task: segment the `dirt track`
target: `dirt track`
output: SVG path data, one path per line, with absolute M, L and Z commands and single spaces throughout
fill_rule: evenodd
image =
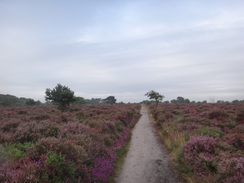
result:
M 174 173 L 170 168 L 169 163 L 169 158 L 165 150 L 159 142 L 152 126 L 149 119 L 148 112 L 145 106 L 142 106 L 141 112 L 142 116 L 139 121 L 136 125 L 133 131 L 130 147 L 124 162 L 121 172 L 116 181 L 118 183 L 178 183 L 178 182 Z

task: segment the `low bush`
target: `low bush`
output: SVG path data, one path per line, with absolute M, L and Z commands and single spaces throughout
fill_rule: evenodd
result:
M 206 126 L 199 126 L 199 128 L 193 132 L 199 135 L 206 135 L 216 138 L 216 137 L 220 137 L 225 134 L 220 128 L 212 127 L 213 128 Z
M 223 183 L 239 183 L 243 182 L 244 178 L 244 157 L 240 157 L 236 158 L 233 158 L 224 160 L 220 162 L 218 169 L 219 173 L 222 175 L 220 179 L 220 182 Z
M 49 171 L 45 172 L 45 177 L 47 180 L 51 180 L 54 182 L 73 182 L 76 171 L 75 164 L 72 162 L 66 159 L 65 155 L 59 154 L 54 153 L 49 151 L 46 156 L 45 165 L 43 166 L 47 166 L 44 168 Z
M 214 161 L 215 152 L 217 147 L 218 147 L 218 143 L 217 140 L 211 137 L 207 136 L 192 136 L 189 141 L 185 144 L 183 148 L 184 154 L 184 158 L 187 163 L 189 168 L 194 172 L 198 174 L 207 174 L 210 172 L 215 172 L 216 170 L 216 164 Z
M 47 179 L 43 176 L 46 172 L 43 167 L 44 167 L 44 163 L 46 159 L 46 155 L 44 155 L 40 157 L 38 161 L 33 160 L 31 157 L 25 157 L 18 160 L 13 163 L 9 162 L 0 167 L 0 182 L 10 182 L 21 183 L 26 182 L 24 183 L 43 182 L 47 182 Z
M 28 149 L 32 144 L 32 142 L 26 142 L 22 144 L 20 143 L 15 144 L 11 144 L 6 148 L 7 150 L 7 152 L 9 156 L 12 160 L 17 160 L 23 157 L 25 157 L 26 153 L 28 150 Z
M 8 160 L 8 154 L 5 148 L 1 145 L 0 146 L 0 166 Z
M 59 129 L 58 124 L 54 123 L 56 122 L 44 121 L 39 122 L 35 121 L 28 121 L 30 122 L 22 123 L 20 124 L 16 130 L 15 134 L 14 135 L 15 141 L 22 143 L 25 142 L 34 142 L 38 140 L 39 139 L 46 137 L 57 137 L 59 133 Z
M 28 152 L 28 155 L 33 157 L 36 159 L 42 155 L 43 154 L 47 154 L 48 152 L 52 152 L 58 154 L 60 154 L 66 157 L 66 159 L 75 162 L 83 162 L 87 160 L 88 156 L 88 155 L 83 147 L 75 144 L 70 141 L 66 139 L 57 138 L 51 137 L 46 137 L 48 138 L 43 138 L 31 146 Z
M 11 119 L 4 122 L 5 123 L 0 124 L 1 126 L 0 125 L 0 129 L 3 133 L 10 132 L 15 132 L 16 128 L 18 127 L 21 122 L 21 120 L 17 119 Z
M 239 136 L 238 134 L 228 134 L 224 136 L 224 141 L 228 143 L 230 145 L 238 149 L 243 150 L 244 150 L 244 141 L 243 136 Z
M 70 161 L 67 161 L 63 155 L 54 153 L 52 152 L 48 152 L 47 155 L 41 155 L 38 160 L 32 159 L 30 156 L 22 158 L 15 162 L 11 164 L 11 163 L 6 164 L 0 168 L 0 181 L 3 182 L 29 183 L 38 182 L 45 182 L 49 183 L 56 182 L 73 182 L 76 171 L 75 164 Z

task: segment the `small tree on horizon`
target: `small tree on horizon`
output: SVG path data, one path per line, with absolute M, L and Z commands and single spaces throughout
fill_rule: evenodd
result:
M 116 100 L 114 96 L 110 96 L 108 97 L 105 99 L 104 99 L 107 104 L 115 104 L 116 102 Z
M 62 86 L 61 84 L 57 84 L 57 86 L 52 90 L 48 88 L 46 90 L 46 94 L 45 98 L 47 102 L 51 102 L 55 105 L 57 105 L 59 110 L 63 111 L 67 111 L 69 109 L 70 103 L 74 102 L 76 99 L 74 95 L 74 92 L 70 90 L 71 89 L 66 86 Z
M 162 95 L 157 92 L 153 90 L 152 90 L 148 92 L 144 95 L 150 98 L 148 99 L 154 99 L 156 103 L 156 106 L 158 106 L 158 104 L 160 101 L 161 103 L 164 97 L 164 95 Z

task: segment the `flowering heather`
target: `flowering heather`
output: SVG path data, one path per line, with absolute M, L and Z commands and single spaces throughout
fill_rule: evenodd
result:
M 240 136 L 242 135 L 234 134 L 235 133 L 231 134 L 227 134 L 226 136 L 224 136 L 225 143 L 226 142 L 230 145 L 238 149 L 243 150 L 244 150 L 244 135 Z
M 48 183 L 55 182 L 107 182 L 108 178 L 113 171 L 116 158 L 116 151 L 124 147 L 124 145 L 130 134 L 130 129 L 138 120 L 140 116 L 140 105 L 98 105 L 96 106 L 72 106 L 69 112 L 62 113 L 54 107 L 14 107 L 0 108 L 0 182 L 44 182 Z
M 95 164 L 92 170 L 92 176 L 94 180 L 94 182 L 99 181 L 107 182 L 107 180 L 108 176 L 112 173 L 113 169 L 113 160 L 111 160 L 104 158 L 96 158 L 95 160 Z
M 188 142 L 184 145 L 183 150 L 184 154 L 184 158 L 186 161 L 188 165 L 189 162 L 189 167 L 191 167 L 192 171 L 193 171 L 199 174 L 205 174 L 212 171 L 215 171 L 215 167 L 213 167 L 215 152 L 216 149 L 218 145 L 217 141 L 213 138 L 208 136 L 192 136 Z
M 236 158 L 233 158 L 221 161 L 219 165 L 219 169 L 218 170 L 221 175 L 222 173 L 221 183 L 228 183 L 233 182 L 240 183 L 244 182 L 244 157 L 240 157 Z
M 244 104 L 160 104 L 157 108 L 153 105 L 149 105 L 150 112 L 155 121 L 155 126 L 158 132 L 162 136 L 162 140 L 171 153 L 174 163 L 180 172 L 185 176 L 187 180 L 192 180 L 192 182 L 197 182 L 202 183 L 207 182 L 216 183 L 243 182 L 243 177 L 244 139 Z
M 187 154 L 192 154 L 197 155 L 198 153 L 205 152 L 210 153 L 214 153 L 215 150 L 218 144 L 216 139 L 208 136 L 192 136 L 189 141 L 185 144 L 184 148 L 184 152 Z M 186 156 L 187 158 L 187 155 Z

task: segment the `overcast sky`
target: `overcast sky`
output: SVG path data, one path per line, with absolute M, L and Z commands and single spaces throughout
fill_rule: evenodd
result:
M 179 96 L 193 100 L 216 100 L 225 100 L 244 99 L 244 0 L 238 0 L 146 0 L 47 0 L 0 0 L 0 94 L 9 94 L 44 101 L 45 92 L 46 88 L 53 88 L 59 83 L 68 87 L 75 92 L 75 95 L 87 98 L 105 98 L 110 95 L 115 96 L 118 101 L 129 102 L 139 102 L 146 99 L 145 93 L 152 89 L 164 95 L 166 100 L 174 99 Z

